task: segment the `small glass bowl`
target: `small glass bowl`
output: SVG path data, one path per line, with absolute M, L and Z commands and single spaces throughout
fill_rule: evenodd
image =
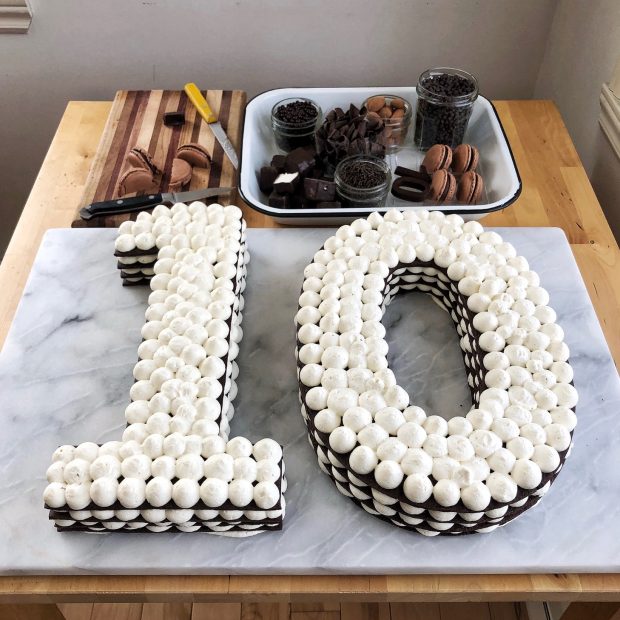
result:
M 391 174 L 390 169 L 385 160 L 374 156 L 366 155 L 352 155 L 341 160 L 337 165 L 334 176 L 337 194 L 341 198 L 344 207 L 355 208 L 373 208 L 377 209 L 383 207 L 389 192 L 391 181 Z M 372 164 L 378 168 L 383 175 L 384 179 L 381 183 L 375 186 L 367 188 L 356 187 L 347 182 L 343 178 L 343 173 L 348 166 L 358 162 L 364 162 Z
M 314 136 L 316 128 L 320 123 L 322 119 L 322 112 L 320 107 L 312 100 L 299 97 L 294 98 L 287 98 L 276 103 L 273 107 L 271 113 L 271 122 L 277 146 L 283 151 L 288 152 L 302 146 L 314 145 Z M 286 122 L 276 117 L 276 111 L 281 107 L 295 102 L 306 102 L 311 104 L 316 111 L 316 115 L 315 119 L 302 123 L 294 123 Z
M 412 106 L 407 100 L 399 96 L 387 94 L 379 94 L 368 98 L 361 104 L 370 111 L 374 111 L 382 117 L 386 128 L 386 150 L 387 154 L 396 152 L 404 145 L 412 118 Z M 391 112 L 391 116 L 386 115 Z

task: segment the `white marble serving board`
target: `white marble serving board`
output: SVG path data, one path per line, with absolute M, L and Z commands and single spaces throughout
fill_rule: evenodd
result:
M 620 568 L 620 519 L 616 516 L 620 491 L 620 381 L 565 236 L 559 229 L 499 229 L 538 272 L 565 329 L 580 398 L 574 449 L 563 471 L 541 503 L 515 522 L 488 535 L 427 538 L 399 529 L 370 516 L 339 493 L 318 466 L 309 445 L 299 409 L 294 358 L 294 317 L 304 267 L 330 233 L 330 229 L 249 229 L 248 240 L 251 253 L 241 347 L 239 393 L 231 432 L 256 440 L 268 435 L 284 444 L 288 479 L 287 512 L 283 531 L 240 540 L 200 534 L 60 534 L 55 531 L 42 504 L 46 468 L 57 444 L 120 439 L 148 289 L 122 287 L 112 252 L 115 229 L 51 230 L 44 238 L 14 322 L 0 358 L 0 475 L 0 573 L 103 574 L 308 574 L 617 572 Z M 391 367 L 419 406 L 448 417 L 466 412 L 470 404 L 457 337 L 447 314 L 440 311 L 425 295 L 399 296 L 386 311 Z

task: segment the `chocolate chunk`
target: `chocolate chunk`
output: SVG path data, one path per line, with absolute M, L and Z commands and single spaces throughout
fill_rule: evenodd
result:
M 342 204 L 338 201 L 327 201 L 325 202 L 320 202 L 316 203 L 316 208 L 321 209 L 328 209 L 341 208 Z
M 273 188 L 276 193 L 281 194 L 290 194 L 294 193 L 296 187 L 299 181 L 299 173 L 295 172 L 296 173 L 285 173 L 278 175 L 273 184 Z
M 259 187 L 263 192 L 268 193 L 272 191 L 274 183 L 279 174 L 278 170 L 272 166 L 265 166 L 260 169 L 258 184 L 259 182 Z
M 335 183 L 333 182 L 317 179 L 309 178 L 304 179 L 304 196 L 310 200 L 317 201 L 330 201 L 335 198 L 336 188 Z
M 303 177 L 307 176 L 312 170 L 315 164 L 315 156 L 316 152 L 313 147 L 300 147 L 290 152 L 286 157 L 285 166 L 285 170 L 290 173 L 297 172 Z
M 183 112 L 166 112 L 163 116 L 164 125 L 169 126 L 181 126 L 185 124 L 185 117 Z
M 292 204 L 292 208 L 299 209 L 307 209 L 314 208 L 315 203 L 307 199 L 303 195 L 297 194 L 291 195 Z
M 283 194 L 279 194 L 274 191 L 270 195 L 268 199 L 268 203 L 271 207 L 276 208 L 285 209 L 290 207 L 291 203 L 290 196 Z
M 270 165 L 276 169 L 279 174 L 285 171 L 285 167 L 286 155 L 274 155 L 270 163 Z
M 341 108 L 336 108 L 326 115 L 324 123 L 317 130 L 315 143 L 317 147 L 316 160 L 324 165 L 329 164 L 334 166 L 346 156 L 358 154 L 370 154 L 371 150 L 375 151 L 378 156 L 384 156 L 387 136 L 383 121 L 377 114 L 367 112 L 366 108 L 359 109 L 351 104 L 345 113 Z M 372 144 L 378 144 L 379 148 L 372 149 Z

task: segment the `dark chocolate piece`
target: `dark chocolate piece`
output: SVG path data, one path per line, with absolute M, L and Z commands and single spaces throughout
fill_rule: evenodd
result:
M 309 200 L 299 193 L 294 193 L 291 197 L 292 202 L 290 207 L 297 209 L 311 209 L 315 207 L 315 203 Z
M 286 155 L 274 155 L 271 160 L 270 165 L 276 169 L 280 173 L 284 172 L 285 170 Z
M 259 187 L 263 192 L 268 193 L 272 191 L 274 183 L 278 176 L 279 172 L 275 167 L 271 166 L 265 166 L 260 169 L 258 183 L 259 183 Z
M 185 117 L 184 112 L 166 112 L 163 117 L 164 125 L 169 126 L 181 126 L 185 124 Z
M 316 151 L 313 147 L 300 147 L 290 152 L 286 157 L 285 166 L 285 170 L 290 173 L 297 172 L 303 177 L 308 176 L 314 167 Z
M 389 136 L 389 128 L 385 127 L 382 118 L 375 113 L 369 113 L 365 107 L 359 109 L 352 104 L 345 113 L 341 108 L 334 109 L 327 114 L 323 123 L 318 129 L 315 136 L 315 143 L 317 150 L 317 161 L 324 165 L 329 164 L 334 166 L 347 155 L 371 154 L 383 157 Z
M 304 194 L 307 199 L 315 201 L 331 201 L 335 198 L 336 188 L 335 183 L 333 182 L 312 178 L 306 178 L 304 181 Z
M 420 180 L 426 182 L 430 182 L 432 176 L 424 172 L 411 169 L 401 166 L 397 166 L 394 171 L 394 176 L 402 176 L 406 177 Z
M 278 175 L 273 184 L 273 188 L 276 193 L 281 194 L 293 194 L 298 184 L 299 180 L 299 173 L 285 173 Z
M 284 209 L 290 208 L 291 204 L 290 196 L 285 194 L 279 194 L 274 191 L 270 195 L 268 199 L 268 203 L 270 207 Z
M 413 202 L 420 202 L 428 198 L 429 183 L 418 178 L 404 176 L 393 180 L 391 191 L 392 195 L 403 200 Z

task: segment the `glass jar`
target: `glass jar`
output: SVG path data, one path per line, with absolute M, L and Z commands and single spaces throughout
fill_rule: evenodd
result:
M 391 174 L 389 166 L 383 159 L 368 155 L 354 155 L 345 158 L 338 163 L 334 176 L 337 193 L 345 207 L 354 208 L 370 208 L 377 209 L 384 206 L 389 190 L 391 182 Z
M 462 70 L 444 67 L 426 70 L 420 75 L 416 89 L 418 97 L 415 125 L 415 144 L 421 149 L 425 151 L 435 144 L 445 144 L 453 148 L 462 143 L 474 103 L 478 95 L 478 83 L 474 76 Z
M 386 152 L 390 154 L 398 151 L 405 141 L 412 118 L 412 107 L 410 103 L 400 96 L 385 94 L 371 96 L 363 102 L 363 107 L 370 111 L 377 113 L 382 118 L 385 129 L 385 140 Z
M 314 145 L 314 135 L 317 125 L 321 122 L 322 112 L 320 107 L 314 102 L 309 99 L 301 98 L 289 98 L 280 101 L 273 106 L 271 113 L 271 121 L 277 146 L 283 151 L 288 152 L 302 146 Z M 309 119 L 295 120 L 285 120 L 278 118 L 277 113 L 280 108 L 293 104 L 301 102 L 312 108 L 316 113 L 314 117 Z

